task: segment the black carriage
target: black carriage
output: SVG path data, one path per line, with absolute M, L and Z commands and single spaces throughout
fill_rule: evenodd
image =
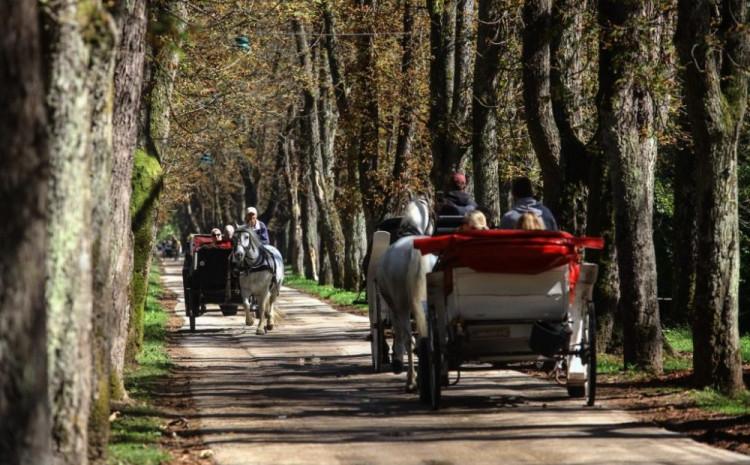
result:
M 182 272 L 185 300 L 186 314 L 189 319 L 191 332 L 195 330 L 195 318 L 205 313 L 207 304 L 218 304 L 223 315 L 236 315 L 238 306 L 242 303 L 238 279 L 231 271 L 230 256 L 232 252 L 232 244 L 230 240 L 216 241 L 209 235 L 192 235 L 189 241 Z

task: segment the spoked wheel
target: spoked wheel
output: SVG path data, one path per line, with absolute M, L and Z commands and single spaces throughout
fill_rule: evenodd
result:
M 586 331 L 587 352 L 585 352 L 587 365 L 586 397 L 588 406 L 594 406 L 596 397 L 597 367 L 596 340 L 596 322 L 594 305 L 590 302 L 587 314 Z
M 438 410 L 441 404 L 442 370 L 442 358 L 438 330 L 436 322 L 431 319 L 429 321 L 429 354 L 428 358 L 429 374 L 429 398 L 430 404 L 433 410 Z
M 371 323 L 371 332 L 370 336 L 372 364 L 374 372 L 379 373 L 383 371 L 383 364 L 388 362 L 387 346 L 385 339 L 385 325 L 382 319 L 381 310 L 379 302 L 376 295 L 375 298 L 375 323 Z
M 190 328 L 190 332 L 194 332 L 196 327 L 196 317 L 198 313 L 200 304 L 199 301 L 199 293 L 196 291 L 190 291 L 189 305 L 187 305 Z

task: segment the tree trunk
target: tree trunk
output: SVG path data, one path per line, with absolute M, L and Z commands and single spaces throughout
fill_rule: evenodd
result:
M 318 281 L 319 277 L 318 258 L 319 253 L 318 248 L 318 211 L 310 180 L 309 165 L 304 170 L 303 180 L 304 194 L 300 195 L 302 207 L 302 228 L 303 236 L 304 256 L 305 278 Z M 306 159 L 308 156 L 303 155 Z
M 750 64 L 750 39 L 747 34 L 748 5 L 746 0 L 729 0 L 713 3 L 680 0 L 678 12 L 678 46 L 682 63 L 685 68 L 686 100 L 696 155 L 696 194 L 698 245 L 697 280 L 695 290 L 695 315 L 693 321 L 694 357 L 694 376 L 698 386 L 713 386 L 725 393 L 734 394 L 744 389 L 739 341 L 738 313 L 739 261 L 739 242 L 737 175 L 737 145 L 746 109 L 748 93 L 747 69 Z
M 302 226 L 302 216 L 299 193 L 299 172 L 298 164 L 292 157 L 293 152 L 291 139 L 280 134 L 279 138 L 284 138 L 280 146 L 284 154 L 284 163 L 283 167 L 284 177 L 288 199 L 290 225 L 289 223 L 290 245 L 287 260 L 292 266 L 292 272 L 299 276 L 304 276 L 304 252 Z M 291 127 L 295 114 L 293 107 L 289 112 L 290 117 L 288 123 Z
M 132 193 L 131 181 L 141 99 L 144 66 L 146 23 L 146 0 L 135 0 L 129 9 L 123 1 L 117 16 L 120 23 L 121 37 L 116 61 L 115 76 L 115 87 L 112 182 L 110 190 L 113 234 L 111 244 L 113 259 L 113 282 L 118 284 L 112 287 L 113 316 L 112 327 L 110 384 L 112 400 L 122 400 L 126 396 L 124 384 L 124 367 L 128 325 L 130 314 L 129 297 L 133 263 L 133 238 L 131 230 L 130 201 Z
M 431 59 L 430 64 L 430 114 L 428 124 L 432 138 L 431 147 L 433 162 L 431 177 L 434 187 L 438 190 L 448 190 L 451 172 L 460 170 L 465 155 L 471 142 L 470 118 L 471 114 L 471 58 L 474 54 L 472 37 L 474 0 L 447 0 L 443 1 L 427 0 L 427 6 L 431 21 L 430 38 Z
M 0 7 L 0 84 L 3 90 L 0 94 L 0 105 L 4 110 L 0 116 L 0 165 L 0 213 L 4 219 L 0 225 L 0 237 L 15 239 L 3 241 L 0 247 L 0 332 L 0 409 L 0 455 L 8 465 L 51 465 L 50 425 L 46 344 L 47 332 L 45 294 L 46 229 L 50 155 L 46 143 L 46 127 L 41 52 L 41 38 L 37 2 L 33 1 L 4 2 Z
M 399 182 L 404 174 L 406 160 L 410 157 L 412 145 L 416 128 L 415 105 L 418 97 L 414 83 L 417 78 L 415 52 L 416 47 L 414 33 L 414 0 L 404 0 L 403 26 L 404 34 L 402 41 L 402 51 L 401 72 L 402 76 L 401 91 L 402 99 L 399 111 L 398 128 L 398 133 L 392 173 L 392 179 Z
M 553 115 L 550 79 L 551 60 L 550 55 L 550 43 L 552 35 L 552 0 L 527 0 L 524 5 L 523 58 L 523 93 L 527 124 L 530 139 L 541 168 L 544 190 L 543 197 L 545 202 L 555 215 L 559 215 L 561 192 L 563 180 L 560 168 L 560 137 Z
M 502 30 L 505 26 L 502 20 L 506 0 L 479 0 L 477 54 L 473 82 L 475 102 L 473 106 L 473 148 L 472 155 L 474 179 L 474 188 L 477 203 L 483 207 L 489 224 L 500 225 L 500 196 L 498 176 L 497 110 L 498 102 L 497 88 L 500 71 L 500 59 Z
M 49 394 L 51 401 L 53 450 L 56 464 L 87 464 L 87 425 L 90 407 L 92 370 L 91 339 L 92 298 L 91 215 L 91 177 L 82 174 L 91 171 L 90 131 L 93 103 L 88 86 L 88 75 L 91 52 L 83 31 L 90 22 L 97 23 L 98 7 L 89 3 L 68 2 L 49 4 L 44 12 L 45 42 L 49 47 L 45 61 L 47 68 L 47 101 L 50 126 L 50 181 L 46 293 L 48 317 Z
M 594 289 L 593 298 L 595 305 L 597 328 L 597 347 L 604 351 L 621 347 L 621 338 L 617 338 L 617 333 L 621 332 L 619 307 L 620 295 L 620 285 L 615 238 L 615 223 L 613 210 L 612 187 L 610 180 L 608 164 L 604 153 L 597 149 L 592 151 L 593 156 L 590 171 L 588 206 L 587 211 L 588 217 L 586 222 L 588 236 L 603 237 L 605 243 L 604 249 L 600 251 L 591 249 L 586 251 L 586 260 L 598 264 L 598 275 Z
M 671 316 L 677 324 L 687 325 L 694 319 L 694 301 L 696 281 L 697 249 L 696 206 L 696 157 L 691 141 L 680 141 L 683 143 L 676 149 L 674 162 L 673 201 L 674 208 L 673 227 L 673 247 L 675 251 L 673 259 L 673 288 L 672 295 Z M 689 122 L 686 117 L 680 116 L 681 121 L 680 126 L 689 134 Z
M 102 8 L 94 24 L 97 40 L 92 42 L 89 78 L 89 89 L 93 106 L 91 137 L 91 184 L 93 203 L 92 222 L 90 231 L 92 238 L 93 300 L 96 304 L 96 311 L 92 312 L 92 341 L 91 352 L 93 365 L 91 393 L 91 412 L 89 418 L 88 456 L 91 463 L 102 464 L 106 461 L 109 438 L 110 392 L 110 358 L 114 312 L 112 297 L 114 263 L 113 246 L 113 201 L 110 195 L 114 160 L 113 143 L 113 115 L 115 84 L 114 79 L 115 62 L 119 37 L 119 32 L 112 16 Z
M 170 105 L 174 83 L 180 60 L 180 44 L 186 27 L 187 9 L 182 0 L 170 0 L 157 11 L 163 24 L 170 24 L 170 28 L 163 36 L 158 47 L 154 52 L 155 61 L 150 78 L 151 82 L 150 89 L 147 99 L 146 119 L 143 136 L 144 146 L 136 152 L 133 181 L 133 192 L 131 204 L 132 226 L 134 237 L 134 265 L 131 295 L 131 314 L 126 352 L 126 360 L 134 360 L 143 345 L 144 315 L 149 274 L 156 231 L 155 223 L 158 200 L 163 184 L 163 175 L 161 163 L 165 158 L 170 131 Z
M 326 241 L 326 249 L 333 251 L 344 251 L 344 244 L 339 213 L 332 201 L 333 197 L 326 180 L 320 138 L 320 122 L 318 117 L 316 81 L 309 46 L 304 28 L 301 22 L 297 20 L 292 21 L 301 66 L 306 77 L 303 92 L 304 96 L 303 127 L 308 143 L 308 153 L 311 178 L 311 186 L 315 200 L 319 207 L 322 229 L 321 233 L 322 239 Z M 334 280 L 334 284 L 338 287 L 343 287 L 344 255 L 336 252 L 331 258 L 331 263 Z
M 526 0 L 524 8 L 523 59 L 524 102 L 529 135 L 542 171 L 544 186 L 544 201 L 556 216 L 561 229 L 580 235 L 585 229 L 587 180 L 588 181 L 586 146 L 578 137 L 575 131 L 571 108 L 580 97 L 581 89 L 571 89 L 576 98 L 569 97 L 564 77 L 570 64 L 559 59 L 561 54 L 568 53 L 573 41 L 569 38 L 575 25 L 567 16 L 583 14 L 584 2 L 580 0 L 568 0 L 556 3 L 554 8 L 551 0 Z
M 658 10 L 652 1 L 625 3 L 612 0 L 600 0 L 599 17 L 602 30 L 602 49 L 600 57 L 600 115 L 602 147 L 609 162 L 615 211 L 616 241 L 621 289 L 620 304 L 623 316 L 624 360 L 626 366 L 634 365 L 659 374 L 662 370 L 662 336 L 657 298 L 655 254 L 652 229 L 654 173 L 657 150 L 656 107 L 653 97 L 655 90 L 649 87 L 649 80 L 638 74 L 640 69 L 656 69 L 658 64 L 657 45 L 661 28 L 652 25 L 661 23 Z

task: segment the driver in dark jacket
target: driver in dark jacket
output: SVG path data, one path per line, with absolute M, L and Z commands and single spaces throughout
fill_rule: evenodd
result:
M 477 205 L 470 194 L 465 192 L 466 186 L 466 176 L 462 173 L 457 172 L 452 174 L 451 178 L 452 190 L 445 195 L 437 211 L 437 215 L 459 215 L 463 216 L 467 213 L 476 209 Z

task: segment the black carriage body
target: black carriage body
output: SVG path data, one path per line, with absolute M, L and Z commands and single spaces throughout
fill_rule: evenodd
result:
M 219 304 L 223 314 L 230 315 L 236 313 L 237 306 L 242 303 L 238 277 L 231 270 L 231 265 L 230 261 L 231 249 L 228 242 L 219 247 L 214 247 L 205 243 L 201 244 L 199 239 L 205 239 L 205 236 L 196 236 L 186 254 L 182 272 L 185 296 L 186 314 L 189 318 L 191 330 L 195 330 L 195 318 L 204 312 L 206 304 Z
M 237 275 L 231 274 L 231 265 L 229 261 L 231 253 L 229 249 L 203 247 L 186 256 L 183 271 L 183 276 L 187 276 L 186 283 L 186 288 L 200 294 L 200 303 L 225 304 L 238 304 L 242 302 Z M 227 282 L 229 278 L 229 300 L 227 300 Z

